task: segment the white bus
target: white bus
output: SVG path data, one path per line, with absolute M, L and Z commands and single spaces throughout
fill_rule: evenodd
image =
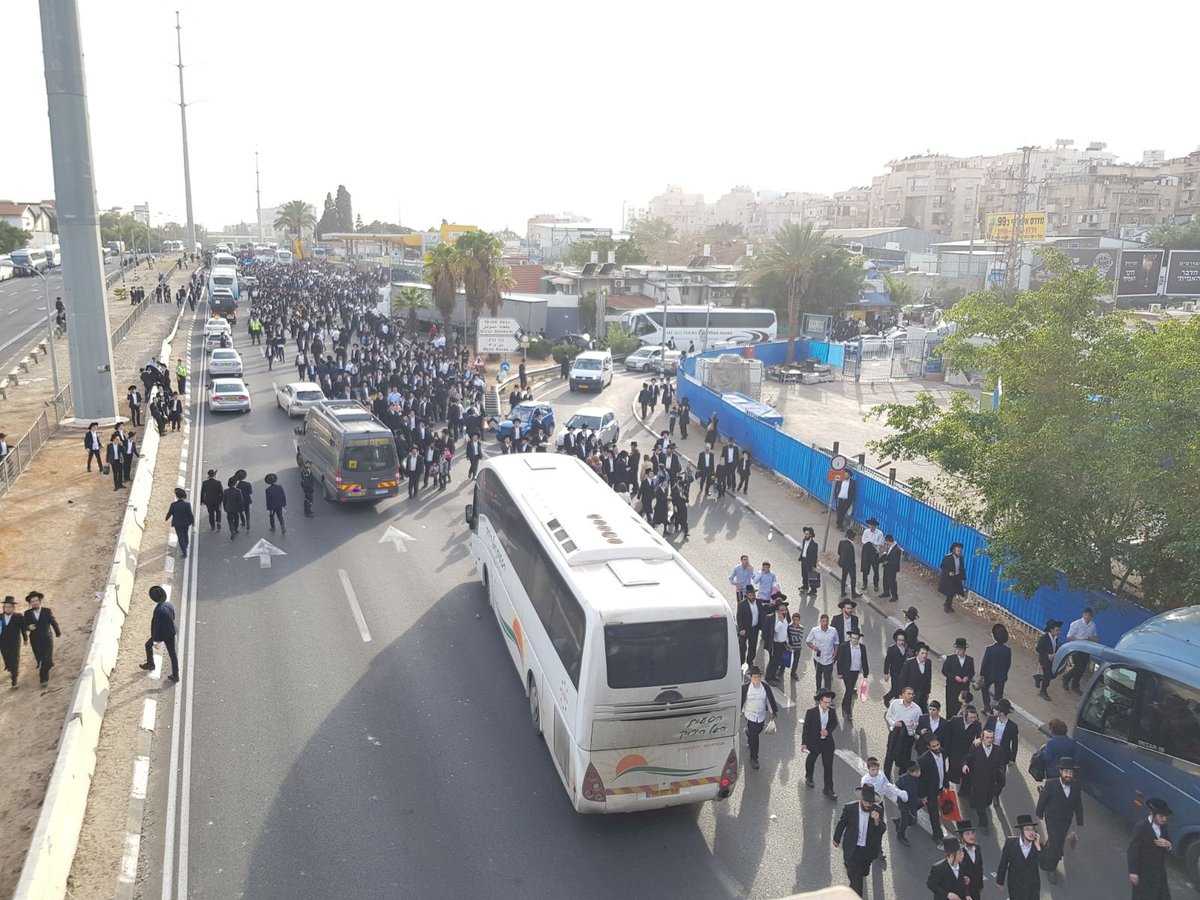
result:
M 471 530 L 470 551 L 527 696 L 534 730 L 543 735 L 556 768 L 577 812 L 616 813 L 726 798 L 736 780 L 741 673 L 733 616 L 723 597 L 578 457 L 548 454 L 515 454 L 491 458 L 481 466 L 466 517 Z
M 643 345 L 662 345 L 674 339 L 676 349 L 683 350 L 694 344 L 696 351 L 734 344 L 762 343 L 776 340 L 778 332 L 777 317 L 773 310 L 678 305 L 667 307 L 667 320 L 665 334 L 663 330 L 663 308 L 642 309 L 623 314 L 619 322 L 626 330 L 639 337 Z

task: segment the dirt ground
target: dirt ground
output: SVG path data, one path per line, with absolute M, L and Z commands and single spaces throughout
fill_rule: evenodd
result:
M 35 588 L 46 595 L 44 604 L 52 609 L 64 633 L 55 646 L 55 665 L 48 687 L 39 689 L 31 651 L 23 649 L 18 689 L 0 688 L 0 732 L 3 736 L 6 777 L 0 781 L 0 822 L 5 823 L 6 851 L 0 855 L 0 896 L 12 895 L 52 770 L 64 717 L 93 627 L 98 595 L 106 581 L 128 492 L 113 492 L 111 478 L 86 470 L 80 431 L 65 427 L 49 441 L 7 495 L 0 499 L 0 593 L 17 596 L 19 612 L 25 610 L 24 595 Z M 144 361 L 158 354 L 161 343 L 173 326 L 179 310 L 173 304 L 151 305 L 113 355 L 119 385 L 128 384 Z M 0 401 L 0 416 L 8 423 L 14 407 Z M 164 458 L 171 459 L 169 436 Z M 48 382 L 49 365 L 43 364 Z

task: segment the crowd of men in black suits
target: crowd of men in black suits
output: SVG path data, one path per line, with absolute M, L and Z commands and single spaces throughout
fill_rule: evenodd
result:
M 9 676 L 11 689 L 17 689 L 22 648 L 27 645 L 32 651 L 39 674 L 39 683 L 44 687 L 48 684 L 50 672 L 54 665 L 54 653 L 55 639 L 61 637 L 61 628 L 51 608 L 41 605 L 45 595 L 36 590 L 28 593 L 25 598 L 28 609 L 17 613 L 15 597 L 5 595 L 0 612 L 0 657 Z

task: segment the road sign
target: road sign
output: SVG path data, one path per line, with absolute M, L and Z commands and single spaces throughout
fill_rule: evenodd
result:
M 847 470 L 830 469 L 827 473 L 827 481 L 833 483 L 847 481 L 851 478 L 851 473 Z
M 490 335 L 480 333 L 476 338 L 476 352 L 492 354 L 514 352 L 519 348 L 519 342 L 510 334 L 498 334 Z
M 506 373 L 511 369 L 511 364 L 507 361 L 502 361 L 499 366 L 500 370 L 504 373 Z
M 258 557 L 260 564 L 260 569 L 272 568 L 271 557 L 287 555 L 286 552 L 276 547 L 264 539 L 260 539 L 244 556 L 246 559 L 254 557 Z
M 380 538 L 379 543 L 391 542 L 395 545 L 397 552 L 403 553 L 407 552 L 406 542 L 415 542 L 416 539 L 393 526 L 389 525 L 384 533 Z
M 847 457 L 841 454 L 836 454 L 831 457 L 830 466 L 831 470 L 839 471 L 847 469 L 849 464 Z
M 477 325 L 477 334 L 481 336 L 488 335 L 501 335 L 509 337 L 516 335 L 520 328 L 519 323 L 513 318 L 479 318 Z

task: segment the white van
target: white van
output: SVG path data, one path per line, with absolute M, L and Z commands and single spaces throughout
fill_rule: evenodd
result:
M 569 373 L 569 389 L 573 392 L 577 390 L 600 392 L 606 386 L 612 382 L 613 374 L 613 364 L 611 352 L 605 350 L 601 351 L 586 351 L 579 354 L 574 358 Z

